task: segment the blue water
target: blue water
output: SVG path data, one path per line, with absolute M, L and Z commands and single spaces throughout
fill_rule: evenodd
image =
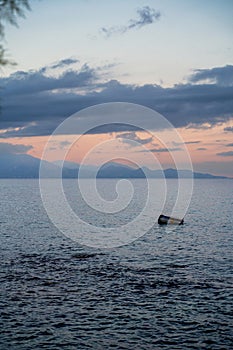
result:
M 1 201 L 0 214 L 0 349 L 75 349 L 233 349 L 233 309 L 232 305 L 233 297 L 233 235 L 233 180 L 195 180 L 194 194 L 185 219 L 185 224 L 170 232 L 156 224 L 146 235 L 129 245 L 112 249 L 95 249 L 81 246 L 62 235 L 50 221 L 42 205 L 37 180 L 0 180 Z M 67 189 L 72 185 L 72 180 L 67 180 Z M 96 216 L 91 219 L 101 222 L 101 217 Z M 171 188 L 173 180 L 168 180 Z M 142 203 L 139 199 L 138 209 Z

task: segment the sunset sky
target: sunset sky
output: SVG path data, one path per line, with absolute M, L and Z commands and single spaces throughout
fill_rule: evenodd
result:
M 233 177 L 233 49 L 232 43 L 233 31 L 233 1 L 229 0 L 176 0 L 147 1 L 123 0 L 89 0 L 47 1 L 30 1 L 31 11 L 26 13 L 26 19 L 18 20 L 19 28 L 7 25 L 5 30 L 7 55 L 18 64 L 1 68 L 0 85 L 1 89 L 0 140 L 0 153 L 27 153 L 35 157 L 41 157 L 45 143 L 52 132 L 64 119 L 86 107 L 108 102 L 127 102 L 139 104 L 153 109 L 160 113 L 171 122 L 181 135 L 190 153 L 194 170 Z M 148 159 L 122 139 L 127 138 L 140 142 L 153 152 L 165 168 L 171 165 L 169 155 L 159 142 L 151 137 L 149 132 L 122 130 L 116 127 L 82 137 L 75 149 L 71 149 L 66 159 L 80 162 L 88 150 L 101 142 L 114 138 L 136 162 L 139 157 L 144 157 L 145 166 L 154 167 Z M 59 148 L 66 146 L 66 136 L 62 135 L 51 149 L 48 160 L 59 160 Z M 100 152 L 91 160 L 94 165 L 102 162 L 102 156 Z M 179 152 L 179 147 L 171 141 L 171 152 Z M 117 151 L 111 147 L 107 150 L 117 159 Z

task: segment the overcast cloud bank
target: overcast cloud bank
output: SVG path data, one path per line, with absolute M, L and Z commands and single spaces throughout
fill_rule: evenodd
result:
M 233 118 L 233 77 L 233 66 L 217 67 L 212 69 L 200 70 L 194 72 L 186 83 L 167 88 L 156 84 L 147 84 L 140 86 L 119 83 L 119 81 L 110 79 L 106 82 L 101 81 L 102 68 L 93 68 L 86 64 L 77 69 L 70 68 L 70 64 L 79 62 L 74 59 L 65 59 L 52 66 L 56 68 L 67 64 L 69 68 L 57 75 L 47 75 L 46 66 L 36 71 L 24 72 L 20 71 L 4 78 L 0 78 L 1 96 L 0 136 L 5 137 L 49 135 L 66 118 L 72 114 L 85 108 L 97 104 L 111 102 L 127 102 L 139 104 L 154 109 L 165 117 L 176 127 L 187 127 L 202 128 L 211 127 L 217 124 L 227 122 Z M 105 128 L 104 132 L 119 130 L 119 126 L 115 125 L 110 128 Z M 225 132 L 233 132 L 233 127 L 225 127 Z M 93 133 L 99 132 L 93 129 Z

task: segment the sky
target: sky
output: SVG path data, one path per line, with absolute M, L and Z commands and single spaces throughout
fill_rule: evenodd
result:
M 44 145 L 55 128 L 66 118 L 76 112 L 99 103 L 114 102 L 124 102 L 135 103 L 151 108 L 160 113 L 171 122 L 181 135 L 190 153 L 194 170 L 219 175 L 233 176 L 233 49 L 232 42 L 233 26 L 232 22 L 233 4 L 231 0 L 184 1 L 180 0 L 167 1 L 101 0 L 35 1 L 30 1 L 31 11 L 26 13 L 26 18 L 18 20 L 19 28 L 7 25 L 5 42 L 8 57 L 15 61 L 18 65 L 3 67 L 0 73 L 1 98 L 0 133 L 0 153 L 27 153 L 37 157 L 41 157 Z M 107 128 L 102 132 L 94 131 L 82 138 L 77 149 L 69 152 L 68 159 L 80 162 L 87 151 L 100 142 L 114 138 L 135 161 L 142 155 L 122 139 L 130 138 L 143 144 L 154 153 L 164 167 L 170 165 L 169 152 L 163 151 L 163 145 L 151 138 L 147 131 L 120 129 L 115 126 Z M 59 147 L 51 147 L 49 161 L 59 159 L 59 148 L 64 146 L 65 138 L 61 135 Z M 92 162 L 98 164 L 102 160 L 100 152 L 98 157 L 95 153 Z M 171 152 L 180 152 L 174 144 Z M 114 148 L 108 151 L 115 157 Z M 147 160 L 145 156 L 145 165 L 152 166 Z

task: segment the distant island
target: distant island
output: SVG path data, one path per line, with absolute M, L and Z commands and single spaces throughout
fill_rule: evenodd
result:
M 39 178 L 39 172 L 41 160 L 32 156 L 25 154 L 5 154 L 0 156 L 0 178 Z M 153 170 L 145 167 L 136 169 L 129 166 L 111 162 L 103 165 L 97 172 L 97 178 L 130 178 L 141 179 L 146 177 L 145 172 L 148 178 L 153 178 L 157 179 L 161 178 L 174 179 L 178 178 L 178 173 L 177 169 Z M 52 162 L 42 161 L 46 169 L 46 177 L 51 178 L 57 178 L 62 170 L 62 174 L 63 178 L 77 178 L 79 173 L 79 164 L 65 161 L 62 167 L 63 162 L 59 161 Z M 206 173 L 192 172 L 189 170 L 179 170 L 179 178 L 190 178 L 192 177 L 196 179 L 231 179 L 230 177 L 218 176 Z M 82 173 L 82 178 L 88 178 L 92 177 L 96 172 L 96 168 L 93 166 L 84 166 Z

